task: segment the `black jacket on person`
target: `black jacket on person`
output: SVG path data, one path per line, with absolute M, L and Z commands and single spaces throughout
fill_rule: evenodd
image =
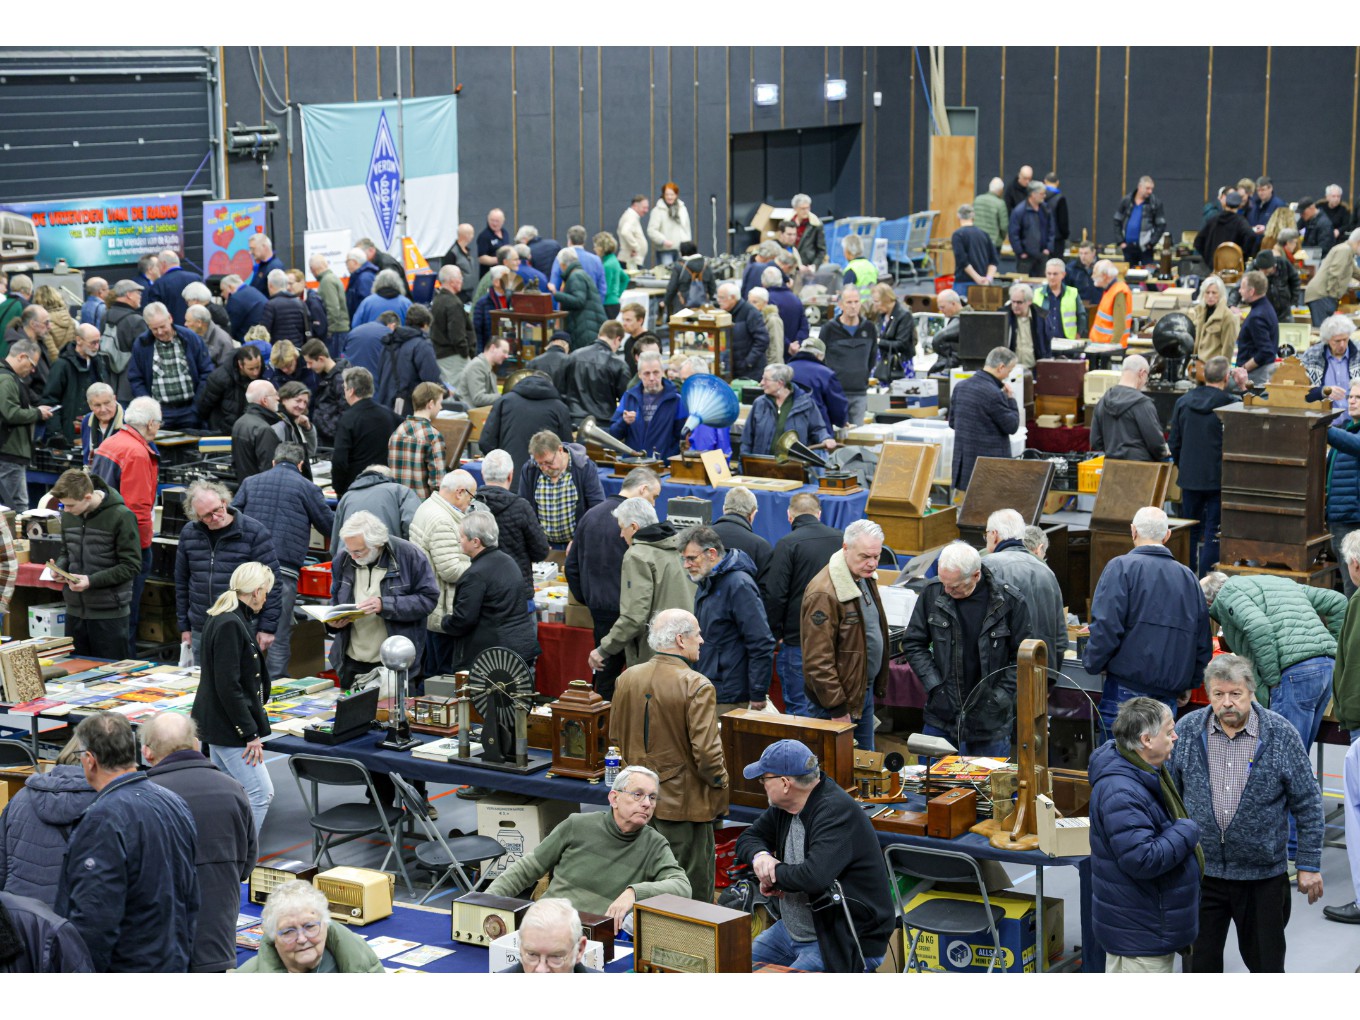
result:
M 687 306 L 687 297 L 691 281 L 695 278 L 686 265 L 689 259 L 680 259 L 671 265 L 670 275 L 663 300 L 662 307 L 668 314 Z M 690 259 L 698 258 L 703 260 L 703 268 L 698 277 L 706 293 L 707 303 L 711 304 L 715 301 L 717 285 L 709 261 L 701 256 L 691 256 Z
M 829 564 L 831 556 L 843 546 L 843 533 L 838 529 L 825 525 L 815 514 L 805 513 L 794 518 L 790 532 L 780 538 L 774 547 L 767 566 L 761 570 L 758 580 L 772 633 L 787 645 L 797 647 L 801 640 L 801 609 L 803 592 L 814 577 Z
M 207 428 L 220 435 L 229 435 L 235 422 L 241 417 L 247 405 L 244 392 L 252 380 L 241 375 L 234 359 L 215 369 L 208 376 L 195 400 L 197 413 Z
M 271 342 L 276 344 L 282 340 L 289 340 L 300 348 L 312 335 L 310 318 L 306 304 L 287 291 L 280 291 L 270 297 L 261 313 L 260 322 L 269 332 Z
M 552 381 L 540 376 L 529 376 L 520 380 L 511 391 L 503 394 L 493 403 L 483 427 L 479 444 L 482 450 L 503 449 L 511 456 L 516 477 L 529 460 L 528 445 L 532 435 L 544 430 L 552 431 L 564 442 L 570 442 L 573 436 L 571 416 Z
M 1166 445 L 1155 405 L 1151 398 L 1135 388 L 1121 384 L 1111 387 L 1101 398 L 1093 412 L 1089 446 L 1093 451 L 1104 452 L 1109 459 L 1154 462 L 1163 459 Z
M 921 592 L 911 618 L 905 640 L 906 657 L 922 683 L 926 694 L 925 723 L 970 743 L 1009 740 L 1014 730 L 1017 656 L 1021 642 L 1032 636 L 1029 612 L 1022 593 L 994 576 L 984 560 L 978 584 L 989 589 L 989 600 L 977 640 L 979 675 L 963 677 L 963 655 L 959 642 L 963 624 L 954 598 L 945 591 L 940 578 L 932 579 Z M 976 693 L 985 682 L 986 690 Z
M 1017 177 L 1006 185 L 1002 195 L 1008 214 L 1018 205 L 1024 203 L 1027 199 L 1029 185 L 1020 183 Z
M 94 968 L 79 932 L 73 925 L 39 900 L 0 891 L 0 973 L 91 973 Z
M 270 532 L 262 523 L 234 508 L 229 508 L 231 523 L 218 530 L 215 545 L 205 524 L 197 521 L 187 523 L 181 531 L 175 563 L 176 606 L 179 631 L 202 630 L 208 620 L 207 611 L 219 596 L 229 588 L 231 575 L 236 568 L 247 562 L 261 562 L 277 573 L 279 566 Z M 256 629 L 266 633 L 275 633 L 280 613 L 280 589 L 276 584 L 270 591 L 265 605 L 256 622 Z
M 525 584 L 524 597 L 526 602 L 533 597 L 534 590 L 532 564 L 547 559 L 551 548 L 543 532 L 533 508 L 525 498 L 504 488 L 485 483 L 478 491 L 477 498 L 487 506 L 497 521 L 499 530 L 499 549 L 516 561 Z
M 1333 222 L 1320 206 L 1314 217 L 1305 223 L 1300 219 L 1298 227 L 1302 233 L 1302 247 L 1318 247 L 1324 255 L 1337 243 L 1337 239 L 1333 236 Z
M 1282 322 L 1291 322 L 1292 307 L 1303 304 L 1299 273 L 1292 260 L 1276 257 L 1275 272 L 1267 276 L 1268 287 L 1267 298 L 1276 312 L 1277 319 Z
M 1242 248 L 1244 253 L 1250 252 L 1255 242 L 1255 236 L 1245 217 L 1233 209 L 1223 209 L 1203 226 L 1196 236 L 1193 245 L 1204 261 L 1212 267 L 1214 254 L 1220 244 L 1232 242 Z
M 733 378 L 760 379 L 767 361 L 766 354 L 770 340 L 762 312 L 743 298 L 737 302 L 730 311 L 732 323 L 729 357 L 731 361 L 731 371 Z
M 471 319 L 459 294 L 449 292 L 441 289 L 435 295 L 431 305 L 432 321 L 429 334 L 436 358 L 459 356 L 470 359 L 477 354 Z
M 137 336 L 146 331 L 147 327 L 139 309 L 116 301 L 109 305 L 104 328 L 114 327 L 117 344 L 120 350 L 130 354 L 133 343 Z
M 542 372 L 549 377 L 560 396 L 562 386 L 564 369 L 569 357 L 569 352 L 557 347 L 548 347 L 544 352 L 531 360 L 526 367 L 531 370 Z
M 866 393 L 869 378 L 877 359 L 877 331 L 872 321 L 862 317 L 853 330 L 837 318 L 823 325 L 819 335 L 826 348 L 823 365 L 835 372 L 847 397 Z
M 481 652 L 493 647 L 504 647 L 514 651 L 531 664 L 540 653 L 535 618 L 528 610 L 521 575 L 515 562 L 505 551 L 488 548 L 474 558 L 458 582 L 451 612 L 443 618 L 443 632 L 455 640 L 454 670 L 467 669 Z
M 97 475 L 90 475 L 94 490 L 104 494 L 99 505 L 82 516 L 63 511 L 60 519 L 62 552 L 57 558 L 58 567 L 71 573 L 87 575 L 90 587 L 78 592 L 65 585 L 62 593 L 68 612 L 75 617 L 95 619 L 113 619 L 127 616 L 131 605 L 133 580 L 141 570 L 141 542 L 136 519 L 120 494 Z
M 768 564 L 772 554 L 772 547 L 766 539 L 754 533 L 751 523 L 741 514 L 724 513 L 712 526 L 722 540 L 727 549 L 739 549 L 747 553 L 751 558 L 759 572 L 764 570 Z
M 179 795 L 193 815 L 198 837 L 195 864 L 197 868 L 201 901 L 189 970 L 193 973 L 223 973 L 236 966 L 236 922 L 240 905 L 240 886 L 254 868 L 258 854 L 257 837 L 249 801 L 240 783 L 222 771 L 196 749 L 173 752 L 147 771 L 154 783 Z
M 232 464 L 238 483 L 253 475 L 272 467 L 275 452 L 281 440 L 274 427 L 283 420 L 280 414 L 259 404 L 248 404 L 240 418 L 232 425 Z
M 601 428 L 606 428 L 621 398 L 628 387 L 629 380 L 625 364 L 604 341 L 598 340 L 571 353 L 563 371 L 563 395 L 574 425 L 578 425 L 588 416 L 593 416 Z
M 113 373 L 108 355 L 99 353 L 85 362 L 77 353 L 76 344 L 72 342 L 63 347 L 49 374 L 40 402 L 57 408 L 47 426 L 49 436 L 59 429 L 70 444 L 75 442 L 74 422 L 90 411 L 86 396 L 89 386 L 95 383 L 114 384 Z
M 888 316 L 880 318 L 877 325 L 880 366 L 875 376 L 882 382 L 888 382 L 903 377 L 906 369 L 911 367 L 916 353 L 916 333 L 914 315 L 898 300 Z
M 269 695 L 271 681 L 265 665 L 265 657 L 258 647 L 255 636 L 261 625 L 257 615 L 242 603 L 233 612 L 207 617 L 202 629 L 202 657 L 201 682 L 191 713 L 204 743 L 233 747 L 243 747 L 252 740 L 269 734 L 270 726 L 263 706 Z
M 332 456 L 332 480 L 337 496 L 343 496 L 360 472 L 371 464 L 388 464 L 388 442 L 401 420 L 389 409 L 367 397 L 357 401 L 342 414 L 337 428 Z
M 589 608 L 598 625 L 602 621 L 615 619 L 619 613 L 622 562 L 628 546 L 620 534 L 619 525 L 612 512 L 625 500 L 621 494 L 613 494 L 589 509 L 579 520 L 566 556 L 564 571 L 571 595 Z
M 834 882 L 839 882 L 864 958 L 885 956 L 888 940 L 896 924 L 888 875 L 877 835 L 861 805 L 823 773 L 798 816 L 805 831 L 805 860 L 798 864 L 779 863 L 775 868 L 776 887 L 786 892 L 802 892 L 808 895 L 824 967 L 827 972 L 853 972 L 862 969 L 842 905 L 820 903 Z M 748 866 L 762 849 L 781 859 L 793 817 L 788 811 L 771 806 L 737 837 L 736 857 Z
M 1205 385 L 1197 387 L 1179 398 L 1174 407 L 1168 444 L 1178 469 L 1178 484 L 1180 488 L 1195 491 L 1217 492 L 1221 489 L 1223 424 L 1214 409 L 1240 401 L 1239 397 L 1215 387 Z

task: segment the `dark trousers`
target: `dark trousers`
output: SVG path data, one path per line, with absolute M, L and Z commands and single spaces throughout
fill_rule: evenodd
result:
M 1286 949 L 1285 931 L 1290 915 L 1290 885 L 1287 875 L 1283 874 L 1264 880 L 1229 880 L 1204 876 L 1201 886 L 1199 933 L 1186 969 L 1197 973 L 1222 973 L 1224 948 L 1230 923 L 1236 927 L 1239 952 L 1251 973 L 1283 973 Z
M 89 619 L 68 614 L 68 622 L 76 656 L 114 659 L 121 658 L 127 635 L 126 617 L 107 619 Z
M 167 429 L 198 429 L 204 427 L 193 402 L 175 407 L 162 404 L 163 426 Z
M 1045 270 L 1046 256 L 1038 255 L 1016 255 L 1016 272 L 1028 276 L 1042 276 Z
M 622 653 L 604 656 L 604 668 L 593 674 L 594 690 L 607 700 L 612 700 L 618 676 L 624 669 L 625 660 Z M 617 613 L 613 616 L 605 616 L 592 610 L 594 625 L 593 635 L 597 647 L 612 628 L 617 619 Z
M 1144 249 L 1137 244 L 1122 244 L 1120 247 L 1129 266 L 1136 267 L 1152 261 L 1152 248 Z
M 1180 507 L 1181 517 L 1198 521 L 1191 529 L 1190 544 L 1190 568 L 1199 578 L 1214 570 L 1219 558 L 1219 529 L 1221 518 L 1221 492 L 1183 489 Z
M 152 549 L 148 547 L 142 550 L 142 570 L 133 578 L 131 597 L 130 613 L 128 623 L 128 656 L 135 658 L 137 653 L 137 641 L 141 599 L 151 567 L 152 559 Z

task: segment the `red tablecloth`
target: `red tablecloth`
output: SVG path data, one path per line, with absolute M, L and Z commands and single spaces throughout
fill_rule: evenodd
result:
M 65 587 L 60 582 L 39 580 L 46 563 L 23 563 L 18 565 L 16 582 L 18 586 L 29 587 L 42 587 L 59 591 Z
M 1027 446 L 1050 453 L 1085 452 L 1090 451 L 1090 429 L 1082 425 L 1076 425 L 1071 427 L 1041 428 L 1032 419 L 1027 426 Z
M 572 680 L 580 679 L 591 682 L 592 673 L 588 661 L 589 654 L 595 646 L 593 630 L 556 623 L 538 623 L 538 640 L 543 652 L 535 664 L 536 689 L 539 693 L 552 696 L 560 695 Z

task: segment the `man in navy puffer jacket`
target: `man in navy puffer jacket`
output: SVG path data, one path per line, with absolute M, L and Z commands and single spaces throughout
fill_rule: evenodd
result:
M 1114 725 L 1114 739 L 1097 748 L 1089 762 L 1093 930 L 1106 955 L 1106 972 L 1172 972 L 1175 953 L 1192 945 L 1198 932 L 1199 888 L 1202 868 L 1197 852 L 1201 829 L 1186 813 L 1165 766 L 1177 738 L 1173 715 L 1160 701 L 1140 696 L 1122 704 Z
M 32 897 L 49 907 L 55 905 L 67 846 L 73 826 L 97 796 L 78 764 L 61 764 L 45 773 L 31 775 L 0 816 L 0 888 L 18 896 Z

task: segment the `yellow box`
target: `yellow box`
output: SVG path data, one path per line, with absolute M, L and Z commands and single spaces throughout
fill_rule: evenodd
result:
M 988 895 L 991 905 L 1002 908 L 1005 914 L 997 925 L 1003 955 L 996 968 L 1014 972 L 1034 972 L 1036 968 L 1035 944 L 1036 934 L 1034 896 L 1008 890 Z M 953 971 L 985 971 L 994 952 L 990 932 L 985 929 L 967 936 L 945 936 L 943 961 L 940 952 L 939 938 L 932 933 L 923 933 L 916 947 L 916 958 L 932 968 Z M 1057 960 L 1061 955 L 1064 938 L 1064 902 L 1057 897 L 1044 897 L 1044 929 L 1049 961 Z M 948 899 L 980 903 L 981 895 L 931 890 L 917 895 L 906 904 L 906 912 L 932 899 Z M 910 929 L 905 933 L 908 945 L 916 930 Z
M 1101 455 L 1089 459 L 1078 464 L 1078 493 L 1094 493 L 1098 491 L 1105 458 Z

